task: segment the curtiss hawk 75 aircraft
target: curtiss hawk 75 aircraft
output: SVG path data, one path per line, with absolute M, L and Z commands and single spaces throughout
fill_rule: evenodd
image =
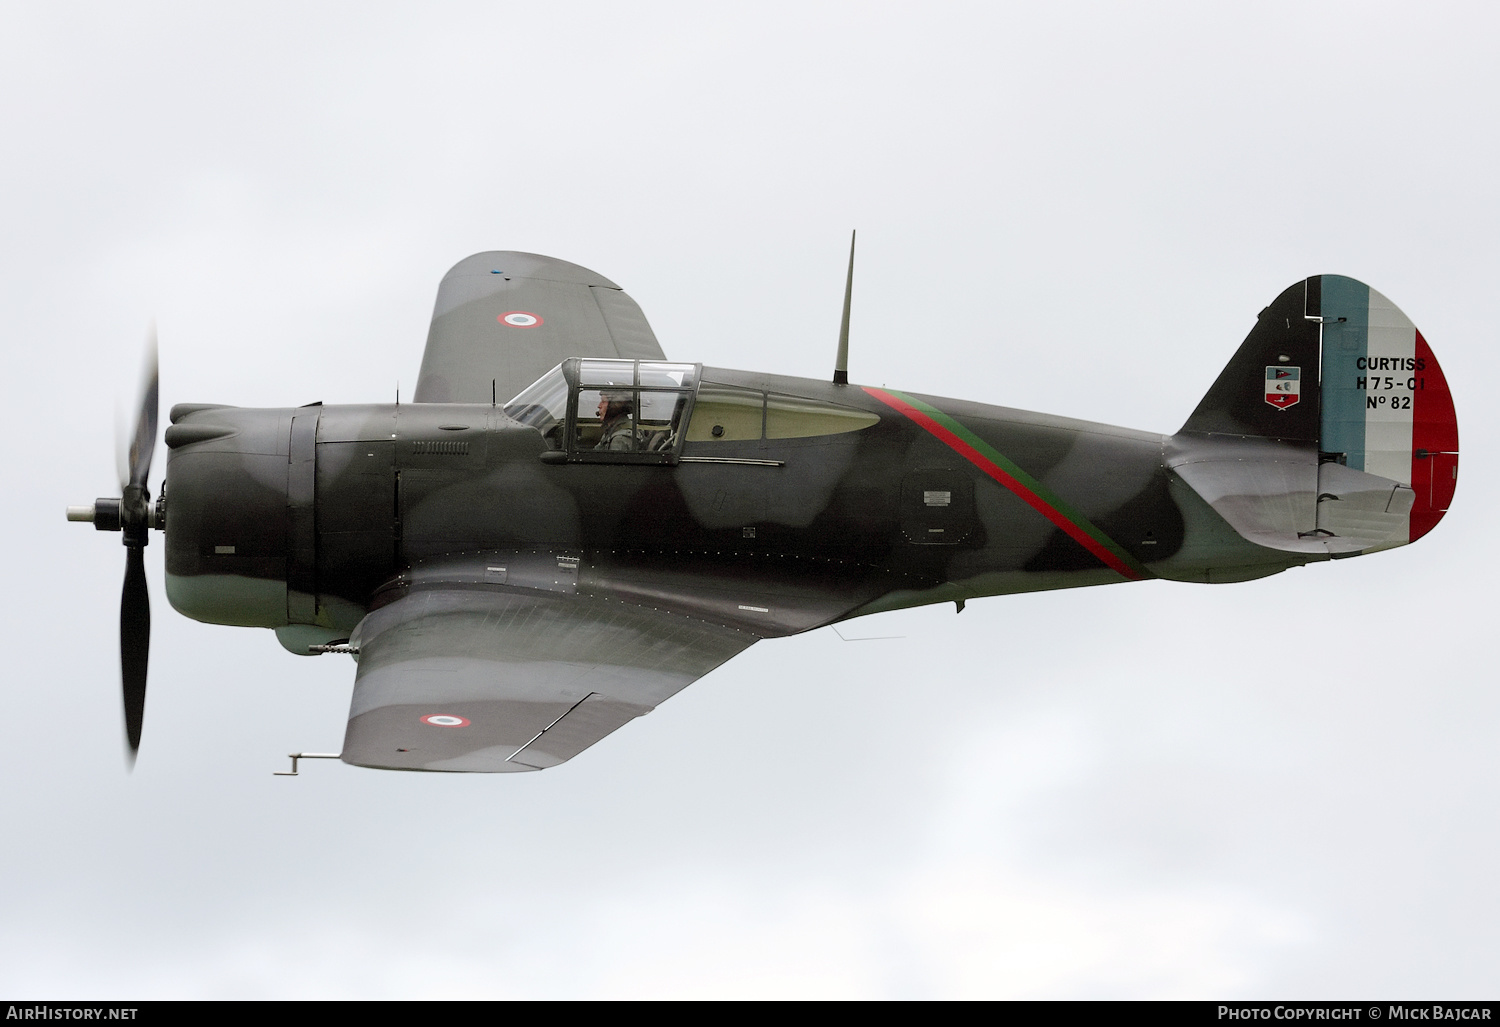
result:
M 146 487 L 158 421 L 154 356 L 121 496 L 70 509 L 68 517 L 121 533 L 128 552 L 120 630 L 127 741 L 138 749 L 144 708 L 149 615 L 142 551 L 151 529 L 165 531 L 166 595 L 180 613 L 203 622 L 270 628 L 291 653 L 350 652 L 358 662 L 341 760 L 371 768 L 471 772 L 531 771 L 561 764 L 757 642 L 885 610 L 1037 590 L 1158 579 L 1227 583 L 1408 544 L 1434 528 L 1454 496 L 1459 442 L 1449 386 L 1422 333 L 1384 296 L 1351 278 L 1323 275 L 1299 281 L 1273 300 L 1180 431 L 1169 436 L 847 382 L 848 300 L 832 382 L 668 361 L 637 304 L 612 281 L 572 263 L 523 252 L 485 252 L 460 261 L 442 281 L 412 403 L 256 409 L 187 402 L 171 408 L 166 479 L 154 504 Z

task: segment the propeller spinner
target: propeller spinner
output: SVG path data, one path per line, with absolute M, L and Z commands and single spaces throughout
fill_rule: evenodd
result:
M 163 528 L 163 510 L 152 504 L 147 482 L 157 438 L 158 416 L 158 370 L 156 337 L 154 327 L 147 340 L 140 400 L 126 460 L 121 470 L 121 498 L 98 498 L 92 506 L 68 507 L 68 521 L 91 521 L 98 531 L 119 531 L 128 553 L 121 600 L 120 627 L 121 679 L 126 731 L 132 762 L 139 748 L 145 703 L 150 636 L 150 612 L 143 553 L 151 528 Z

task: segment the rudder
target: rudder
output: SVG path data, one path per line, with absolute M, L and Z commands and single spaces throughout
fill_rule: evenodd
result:
M 1456 416 L 1448 383 L 1426 340 L 1406 315 L 1383 295 L 1356 280 L 1339 276 L 1321 276 L 1322 366 L 1321 448 L 1323 459 L 1401 483 L 1413 490 L 1406 541 L 1413 541 L 1431 530 L 1447 511 L 1456 487 L 1458 444 Z

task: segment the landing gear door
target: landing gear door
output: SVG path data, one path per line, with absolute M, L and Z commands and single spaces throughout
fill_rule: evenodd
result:
M 900 524 L 903 536 L 910 543 L 925 545 L 948 545 L 960 543 L 974 531 L 976 519 L 972 479 L 962 472 L 948 468 L 912 471 L 903 479 L 900 510 Z

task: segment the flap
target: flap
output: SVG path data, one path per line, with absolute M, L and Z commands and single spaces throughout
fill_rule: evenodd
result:
M 493 251 L 472 255 L 451 268 L 440 285 L 414 398 L 416 402 L 490 403 L 492 395 L 503 404 L 567 357 L 616 357 L 661 360 L 665 357 L 640 307 L 612 281 L 575 264 L 540 255 L 510 251 Z
M 628 721 L 644 713 L 749 646 L 757 636 L 691 618 L 623 603 L 570 595 L 476 589 L 418 590 L 368 615 L 350 640 L 361 652 L 342 757 L 346 763 L 379 768 L 439 771 L 498 772 L 543 769 L 566 761 Z

